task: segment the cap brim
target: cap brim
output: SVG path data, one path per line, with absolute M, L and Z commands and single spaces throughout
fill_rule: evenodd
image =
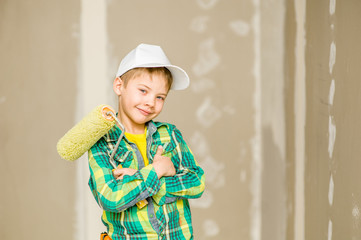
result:
M 171 73 L 173 78 L 173 82 L 171 88 L 173 90 L 181 90 L 186 89 L 189 85 L 189 81 L 190 83 L 189 77 L 185 71 L 183 69 L 173 65 L 169 66 L 163 66 L 166 67 Z

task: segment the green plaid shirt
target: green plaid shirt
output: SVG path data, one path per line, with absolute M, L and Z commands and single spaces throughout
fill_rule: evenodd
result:
M 106 227 L 110 236 L 113 240 L 126 239 L 193 239 L 193 233 L 190 208 L 188 198 L 199 198 L 203 193 L 205 186 L 205 179 L 203 171 L 195 160 L 191 151 L 185 142 L 179 130 L 174 125 L 150 121 L 147 127 L 147 156 L 149 160 L 149 165 L 145 167 L 142 156 L 134 143 L 130 142 L 124 137 L 119 146 L 114 157 L 116 164 L 121 164 L 123 168 L 130 168 L 139 170 L 132 176 L 127 175 L 121 180 L 117 180 L 113 177 L 111 165 L 109 159 L 112 152 L 121 133 L 120 129 L 116 125 L 88 151 L 90 175 L 89 185 L 94 197 L 103 211 L 102 220 Z M 159 145 L 163 146 L 165 156 L 170 157 L 176 169 L 176 175 L 171 177 L 163 177 L 159 180 L 152 164 L 153 158 Z M 144 199 L 148 200 L 148 204 L 142 208 L 137 207 L 136 203 Z

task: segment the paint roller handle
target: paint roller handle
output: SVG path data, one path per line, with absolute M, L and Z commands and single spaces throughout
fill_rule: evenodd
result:
M 131 175 L 135 174 L 137 170 L 129 168 L 122 168 L 122 165 L 120 165 L 116 166 L 114 160 L 114 155 L 116 151 L 114 151 L 111 155 L 109 160 L 114 169 L 112 170 L 113 174 L 113 176 L 118 180 L 123 179 L 124 175 Z M 120 137 L 119 138 L 115 148 L 116 150 L 118 147 L 120 142 L 124 135 L 125 129 L 124 127 L 120 121 L 116 116 L 116 115 L 112 109 L 103 108 L 103 114 L 110 118 L 110 117 L 115 120 L 122 132 Z M 136 203 L 137 207 L 141 209 L 148 204 L 148 201 L 144 199 Z M 119 169 L 123 169 L 121 170 L 119 172 Z
M 109 118 L 111 118 L 115 120 L 119 127 L 122 131 L 123 133 L 125 128 L 120 121 L 116 116 L 115 112 L 113 110 L 104 108 L 103 110 L 103 114 L 104 114 Z
M 124 127 L 120 121 L 117 117 L 113 109 L 106 105 L 102 108 L 102 110 L 101 111 L 104 118 L 108 120 L 115 120 L 115 121 L 118 125 L 120 129 L 121 129 L 123 133 L 124 131 Z
M 115 113 L 112 109 L 103 109 L 103 114 L 104 114 L 108 117 L 113 119 L 111 120 L 115 120 L 115 121 L 118 125 L 118 126 L 121 130 L 121 134 L 111 155 L 109 159 L 110 164 L 111 164 L 114 169 L 113 170 L 117 168 L 115 163 L 114 158 L 116 151 L 118 148 L 123 137 L 125 132 L 125 128 L 124 127 L 120 121 L 117 117 Z

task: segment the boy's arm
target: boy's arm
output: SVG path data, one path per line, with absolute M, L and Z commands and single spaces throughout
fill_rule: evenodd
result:
M 142 169 L 137 171 L 132 176 L 126 175 L 120 180 L 115 179 L 112 172 L 112 168 L 109 162 L 109 156 L 98 146 L 93 146 L 88 154 L 91 178 L 89 183 L 94 196 L 98 203 L 104 210 L 112 212 L 121 212 L 128 208 L 133 206 L 138 202 L 150 196 L 152 196 L 158 192 L 160 188 L 160 182 L 152 165 L 150 165 Z
M 159 205 L 166 203 L 175 201 L 178 198 L 198 198 L 202 195 L 205 188 L 205 178 L 203 169 L 200 167 L 194 158 L 194 156 L 190 149 L 185 142 L 179 130 L 175 129 L 172 135 L 173 140 L 176 142 L 176 146 L 174 150 L 170 153 L 164 154 L 170 157 L 176 169 L 176 174 L 172 176 L 163 177 L 160 179 L 161 187 L 157 194 L 154 195 L 153 198 Z

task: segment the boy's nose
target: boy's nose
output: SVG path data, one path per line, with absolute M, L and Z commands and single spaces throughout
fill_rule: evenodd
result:
M 146 99 L 146 105 L 152 107 L 153 107 L 155 103 L 155 99 L 150 97 Z

